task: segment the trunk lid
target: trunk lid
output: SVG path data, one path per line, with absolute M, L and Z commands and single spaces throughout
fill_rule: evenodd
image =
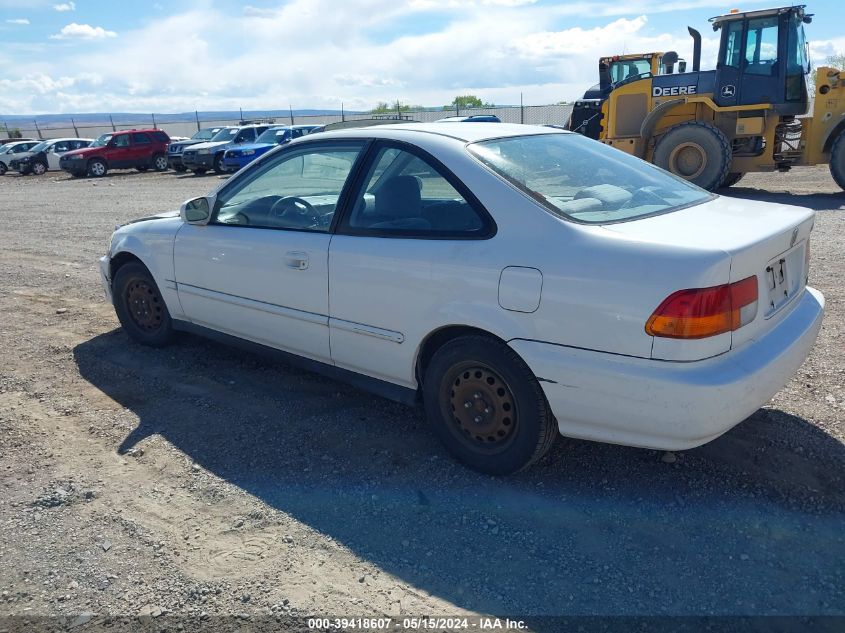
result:
M 605 226 L 606 230 L 649 243 L 668 244 L 698 250 L 722 250 L 731 256 L 730 278 L 724 283 L 733 283 L 754 275 L 758 278 L 758 302 L 756 317 L 749 323 L 732 332 L 730 348 L 735 348 L 769 330 L 789 312 L 804 289 L 808 273 L 807 251 L 816 213 L 806 208 L 718 196 L 709 202 L 659 216 Z M 659 347 L 672 344 L 664 339 Z

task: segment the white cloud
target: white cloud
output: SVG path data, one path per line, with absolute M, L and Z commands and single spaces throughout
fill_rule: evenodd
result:
M 83 24 L 71 23 L 62 28 L 59 34 L 51 35 L 50 39 L 84 39 L 88 40 L 95 39 L 104 39 L 117 37 L 117 32 L 106 30 L 99 26 L 95 27 L 87 24 Z
M 29 19 L 25 18 L 18 18 L 16 19 L 6 19 L 5 22 L 9 24 L 22 25 L 29 25 L 30 23 Z
M 54 3 L 53 8 L 55 11 L 62 12 L 75 11 L 76 7 L 75 2 L 71 1 L 63 3 L 55 4 Z
M 451 102 L 455 95 L 471 93 L 493 103 L 517 104 L 522 92 L 527 105 L 576 99 L 598 80 L 598 57 L 608 54 L 675 50 L 689 62 L 693 45 L 682 20 L 662 34 L 645 17 L 673 4 L 653 5 L 652 0 L 549 3 L 526 0 L 379 0 L 289 0 L 267 9 L 201 0 L 194 9 L 168 9 L 163 16 L 151 12 L 137 29 L 117 33 L 85 24 L 69 24 L 52 38 L 60 40 L 82 39 L 101 40 L 96 47 L 65 47 L 56 55 L 57 42 L 45 39 L 42 45 L 48 50 L 26 55 L 5 43 L 0 49 L 0 67 L 7 69 L 0 87 L 0 112 L 115 111 L 162 112 L 229 109 L 331 108 L 368 109 L 380 102 L 403 102 L 435 106 Z M 426 23 L 426 10 L 438 13 L 448 12 L 446 24 L 439 14 L 431 32 L 403 34 L 409 22 Z M 704 69 L 716 62 L 717 36 L 702 28 Z M 589 29 L 575 26 L 584 14 L 596 18 Z M 697 6 L 722 0 L 679 0 Z M 574 25 L 557 31 L 559 24 Z M 641 11 L 624 10 L 636 5 Z M 766 0 L 747 0 L 750 5 Z

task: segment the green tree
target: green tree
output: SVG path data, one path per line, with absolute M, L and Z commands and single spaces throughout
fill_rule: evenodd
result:
M 22 134 L 19 128 L 12 128 L 9 132 L 9 138 L 22 138 Z
M 391 104 L 386 102 L 379 102 L 375 109 L 370 110 L 372 114 L 387 114 L 410 111 L 413 108 L 408 104 L 404 104 L 398 101 Z
M 829 66 L 841 70 L 845 70 L 845 53 L 838 52 L 827 57 L 823 65 Z M 817 68 L 813 68 L 811 75 L 811 82 L 812 86 L 815 86 L 817 77 Z
M 489 108 L 496 107 L 491 103 L 484 103 L 481 99 L 474 95 L 460 95 L 455 97 L 451 104 L 444 106 L 444 110 L 479 108 Z

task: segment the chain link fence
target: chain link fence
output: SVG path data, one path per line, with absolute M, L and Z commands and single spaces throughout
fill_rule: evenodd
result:
M 287 115 L 263 115 L 252 112 L 244 118 L 251 120 L 271 120 L 277 124 L 326 124 L 345 121 L 401 116 L 403 120 L 429 122 L 451 116 L 464 116 L 490 114 L 498 116 L 502 122 L 542 125 L 552 124 L 561 125 L 567 122 L 573 105 L 565 104 L 533 106 L 512 106 L 447 110 L 441 109 L 406 110 L 401 108 L 395 112 L 299 115 L 295 113 Z M 201 128 L 231 125 L 237 125 L 242 119 L 237 117 L 225 119 L 205 117 L 197 112 L 194 120 L 168 120 L 168 115 L 139 116 L 137 120 L 120 119 L 115 122 L 111 116 L 107 124 L 76 123 L 70 118 L 70 124 L 58 125 L 39 124 L 34 118 L 31 125 L 11 124 L 4 122 L 0 132 L 9 136 L 12 130 L 18 130 L 23 137 L 41 139 L 68 137 L 95 138 L 102 134 L 124 129 L 154 127 L 164 130 L 171 136 L 190 137 Z

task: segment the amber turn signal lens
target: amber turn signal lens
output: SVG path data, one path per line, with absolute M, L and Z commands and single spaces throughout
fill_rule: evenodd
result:
M 756 317 L 758 296 L 757 276 L 752 276 L 735 283 L 706 288 L 680 290 L 667 297 L 654 312 L 647 322 L 645 329 L 648 334 L 661 337 L 691 339 L 703 338 L 735 330 L 752 321 Z

